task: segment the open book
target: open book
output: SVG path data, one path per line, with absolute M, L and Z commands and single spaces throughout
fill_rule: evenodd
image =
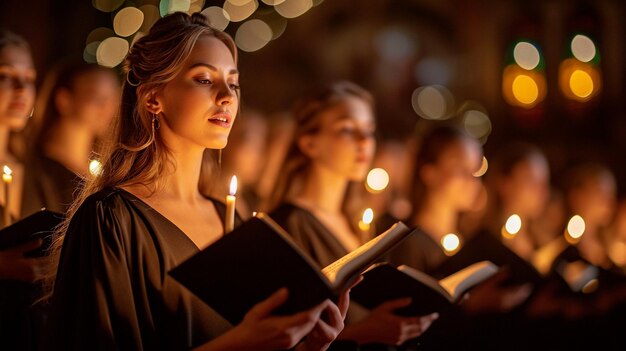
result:
M 27 242 L 39 238 L 43 240 L 42 246 L 26 254 L 26 256 L 33 257 L 42 256 L 46 255 L 48 249 L 52 242 L 52 234 L 55 229 L 65 219 L 62 214 L 44 209 L 41 210 L 22 219 L 16 222 L 11 225 L 0 230 L 0 250 L 7 249 Z
M 458 302 L 464 294 L 476 285 L 491 277 L 498 271 L 498 267 L 489 261 L 482 261 L 471 265 L 459 271 L 440 280 L 413 268 L 403 265 L 396 267 L 386 263 L 380 263 L 373 266 L 363 274 L 365 279 L 351 291 L 351 300 L 371 309 L 387 301 L 402 298 L 411 297 L 412 301 L 410 305 L 395 312 L 404 316 L 420 316 L 436 312 L 441 312 Z
M 410 233 L 409 228 L 401 222 L 395 224 L 385 232 L 333 263 L 324 268 L 319 267 L 306 253 L 299 249 L 286 232 L 266 214 L 260 213 L 169 272 L 178 281 L 234 325 L 239 323 L 250 308 L 282 287 L 287 287 L 289 291 L 288 301 L 275 312 L 279 314 L 290 314 L 308 309 L 329 298 L 334 299 L 349 287 L 360 274 Z

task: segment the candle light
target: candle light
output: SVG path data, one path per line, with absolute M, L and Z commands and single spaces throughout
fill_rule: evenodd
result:
M 569 221 L 565 233 L 565 237 L 567 241 L 571 244 L 576 244 L 584 234 L 586 227 L 584 219 L 579 215 L 574 215 Z
M 521 230 L 522 226 L 522 222 L 520 216 L 516 214 L 512 214 L 507 220 L 501 231 L 502 236 L 505 238 L 510 239 L 514 237 Z
M 460 249 L 461 243 L 460 237 L 453 233 L 449 233 L 445 235 L 444 235 L 441 240 L 441 245 L 444 249 L 444 253 L 449 256 L 453 255 Z
M 367 232 L 370 230 L 370 226 L 373 220 L 374 216 L 373 210 L 371 208 L 367 208 L 364 212 L 362 218 L 359 222 L 359 227 L 362 231 Z
M 2 179 L 3 179 L 5 195 L 4 212 L 4 218 L 3 216 L 4 225 L 7 226 L 11 224 L 10 207 L 10 185 L 12 182 L 12 171 L 9 167 L 5 165 L 3 169 L 3 174 Z
M 226 205 L 225 224 L 225 228 L 224 233 L 228 233 L 234 229 L 235 207 L 235 202 L 236 198 L 235 196 L 237 189 L 237 180 L 236 176 L 233 176 L 230 183 L 229 195 L 226 196 Z

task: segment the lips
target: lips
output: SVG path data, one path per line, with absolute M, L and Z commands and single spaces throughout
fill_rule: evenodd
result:
M 232 123 L 232 119 L 231 114 L 225 111 L 221 111 L 216 113 L 208 119 L 209 122 L 214 124 L 225 128 L 229 128 Z

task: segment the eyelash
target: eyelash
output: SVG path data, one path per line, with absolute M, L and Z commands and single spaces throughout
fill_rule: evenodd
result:
M 197 79 L 198 83 L 205 85 L 209 85 L 212 84 L 212 81 L 207 79 Z M 229 87 L 233 90 L 238 90 L 240 89 L 240 85 L 236 84 L 229 84 Z

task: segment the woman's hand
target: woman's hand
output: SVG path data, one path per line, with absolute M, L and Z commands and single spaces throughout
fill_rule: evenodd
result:
M 47 261 L 45 258 L 35 258 L 25 257 L 24 254 L 38 248 L 42 245 L 42 241 L 40 238 L 12 248 L 0 251 L 0 279 L 17 280 L 27 282 L 34 282 L 42 278 L 45 265 Z
M 508 271 L 502 271 L 489 279 L 473 288 L 465 299 L 461 305 L 469 314 L 492 313 L 500 313 L 509 311 L 522 303 L 528 298 L 532 291 L 532 284 L 525 284 L 510 286 L 501 286 L 509 277 Z
M 400 345 L 409 340 L 419 336 L 425 332 L 430 326 L 434 320 L 438 318 L 438 314 L 434 313 L 426 316 L 404 317 L 394 314 L 395 310 L 410 305 L 412 298 L 402 298 L 384 303 L 372 310 L 371 314 L 363 320 L 345 328 L 344 332 L 340 335 L 340 339 L 353 340 L 360 344 L 373 343 L 373 342 L 391 345 Z

